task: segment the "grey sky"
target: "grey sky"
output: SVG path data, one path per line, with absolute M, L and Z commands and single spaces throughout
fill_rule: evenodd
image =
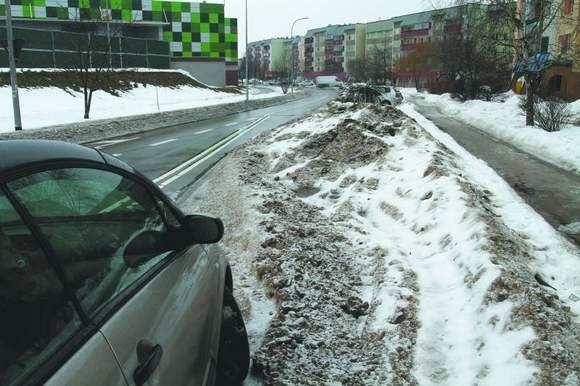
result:
M 331 24 L 342 24 L 358 22 L 369 22 L 409 13 L 432 9 L 432 0 L 292 0 L 248 0 L 249 30 L 249 42 L 268 38 L 289 36 L 292 21 L 301 17 L 309 17 L 309 20 L 301 21 L 296 24 L 294 35 L 303 34 L 310 28 L 322 27 Z M 238 18 L 239 57 L 244 56 L 245 40 L 245 15 L 244 10 L 245 0 L 225 0 L 225 16 Z

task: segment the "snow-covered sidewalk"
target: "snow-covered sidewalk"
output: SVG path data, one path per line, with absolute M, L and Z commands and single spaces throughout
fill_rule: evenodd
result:
M 101 91 L 94 92 L 90 116 L 92 120 L 113 118 L 176 110 L 238 102 L 245 100 L 245 95 L 218 91 L 208 88 L 185 86 L 174 88 L 147 86 L 140 85 L 133 89 L 117 96 Z M 83 122 L 83 96 L 82 92 L 68 91 L 55 87 L 44 87 L 46 88 L 19 89 L 23 128 L 29 129 L 69 123 Z M 10 87 L 0 87 L 0 120 L 0 132 L 9 132 L 14 130 L 13 125 L 12 95 Z M 271 98 L 283 95 L 282 91 L 273 89 L 269 92 L 252 88 L 251 100 L 258 99 Z
M 420 99 L 420 102 L 435 105 L 445 114 L 451 117 L 459 119 L 485 132 L 543 160 L 564 169 L 580 173 L 580 127 L 570 124 L 566 126 L 559 132 L 547 132 L 538 127 L 525 127 L 525 119 L 519 107 L 520 97 L 510 92 L 505 95 L 504 101 L 491 101 L 473 100 L 462 102 L 452 99 L 449 94 L 438 95 L 426 93 L 419 93 L 414 89 L 403 89 L 403 93 L 408 97 Z M 570 104 L 570 109 L 576 122 L 580 121 L 580 100 Z
M 423 385 L 577 385 L 580 368 L 578 364 L 580 273 L 580 252 L 527 206 L 494 171 L 471 155 L 413 110 L 411 105 L 401 106 L 406 115 L 396 108 L 334 103 L 312 116 L 262 136 L 228 156 L 209 173 L 205 185 L 186 203 L 191 208 L 222 217 L 226 226 L 225 247 L 231 261 L 239 297 L 247 314 L 253 346 L 253 374 L 266 384 Z

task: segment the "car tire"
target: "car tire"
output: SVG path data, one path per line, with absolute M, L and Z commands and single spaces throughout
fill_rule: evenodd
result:
M 247 333 L 241 312 L 234 297 L 231 289 L 226 287 L 224 291 L 224 296 L 222 312 L 223 312 L 222 321 L 216 379 L 216 386 L 227 386 L 240 385 L 247 376 L 250 362 L 249 345 Z

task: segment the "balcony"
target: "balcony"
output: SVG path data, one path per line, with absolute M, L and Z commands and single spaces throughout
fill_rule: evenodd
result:
M 401 50 L 404 51 L 412 51 L 416 49 L 418 45 L 419 44 L 402 44 L 401 46 Z
M 456 24 L 454 25 L 446 25 L 444 28 L 444 32 L 447 33 L 460 33 L 461 31 L 461 26 L 460 24 Z
M 419 30 L 413 30 L 409 31 L 401 32 L 401 37 L 404 38 L 414 37 L 421 36 L 425 36 L 429 35 L 430 31 L 429 29 L 423 29 Z

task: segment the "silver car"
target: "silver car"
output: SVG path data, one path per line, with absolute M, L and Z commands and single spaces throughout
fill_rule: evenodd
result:
M 246 376 L 249 365 L 248 340 L 241 314 L 232 294 L 232 274 L 220 248 L 215 245 L 224 234 L 221 220 L 202 216 L 186 216 L 151 182 L 122 161 L 93 149 L 58 141 L 0 141 L 0 385 L 154 385 L 165 386 L 188 385 L 240 384 Z
M 381 93 L 381 103 L 393 106 L 402 103 L 403 99 L 401 92 L 397 90 L 390 86 L 372 86 Z

